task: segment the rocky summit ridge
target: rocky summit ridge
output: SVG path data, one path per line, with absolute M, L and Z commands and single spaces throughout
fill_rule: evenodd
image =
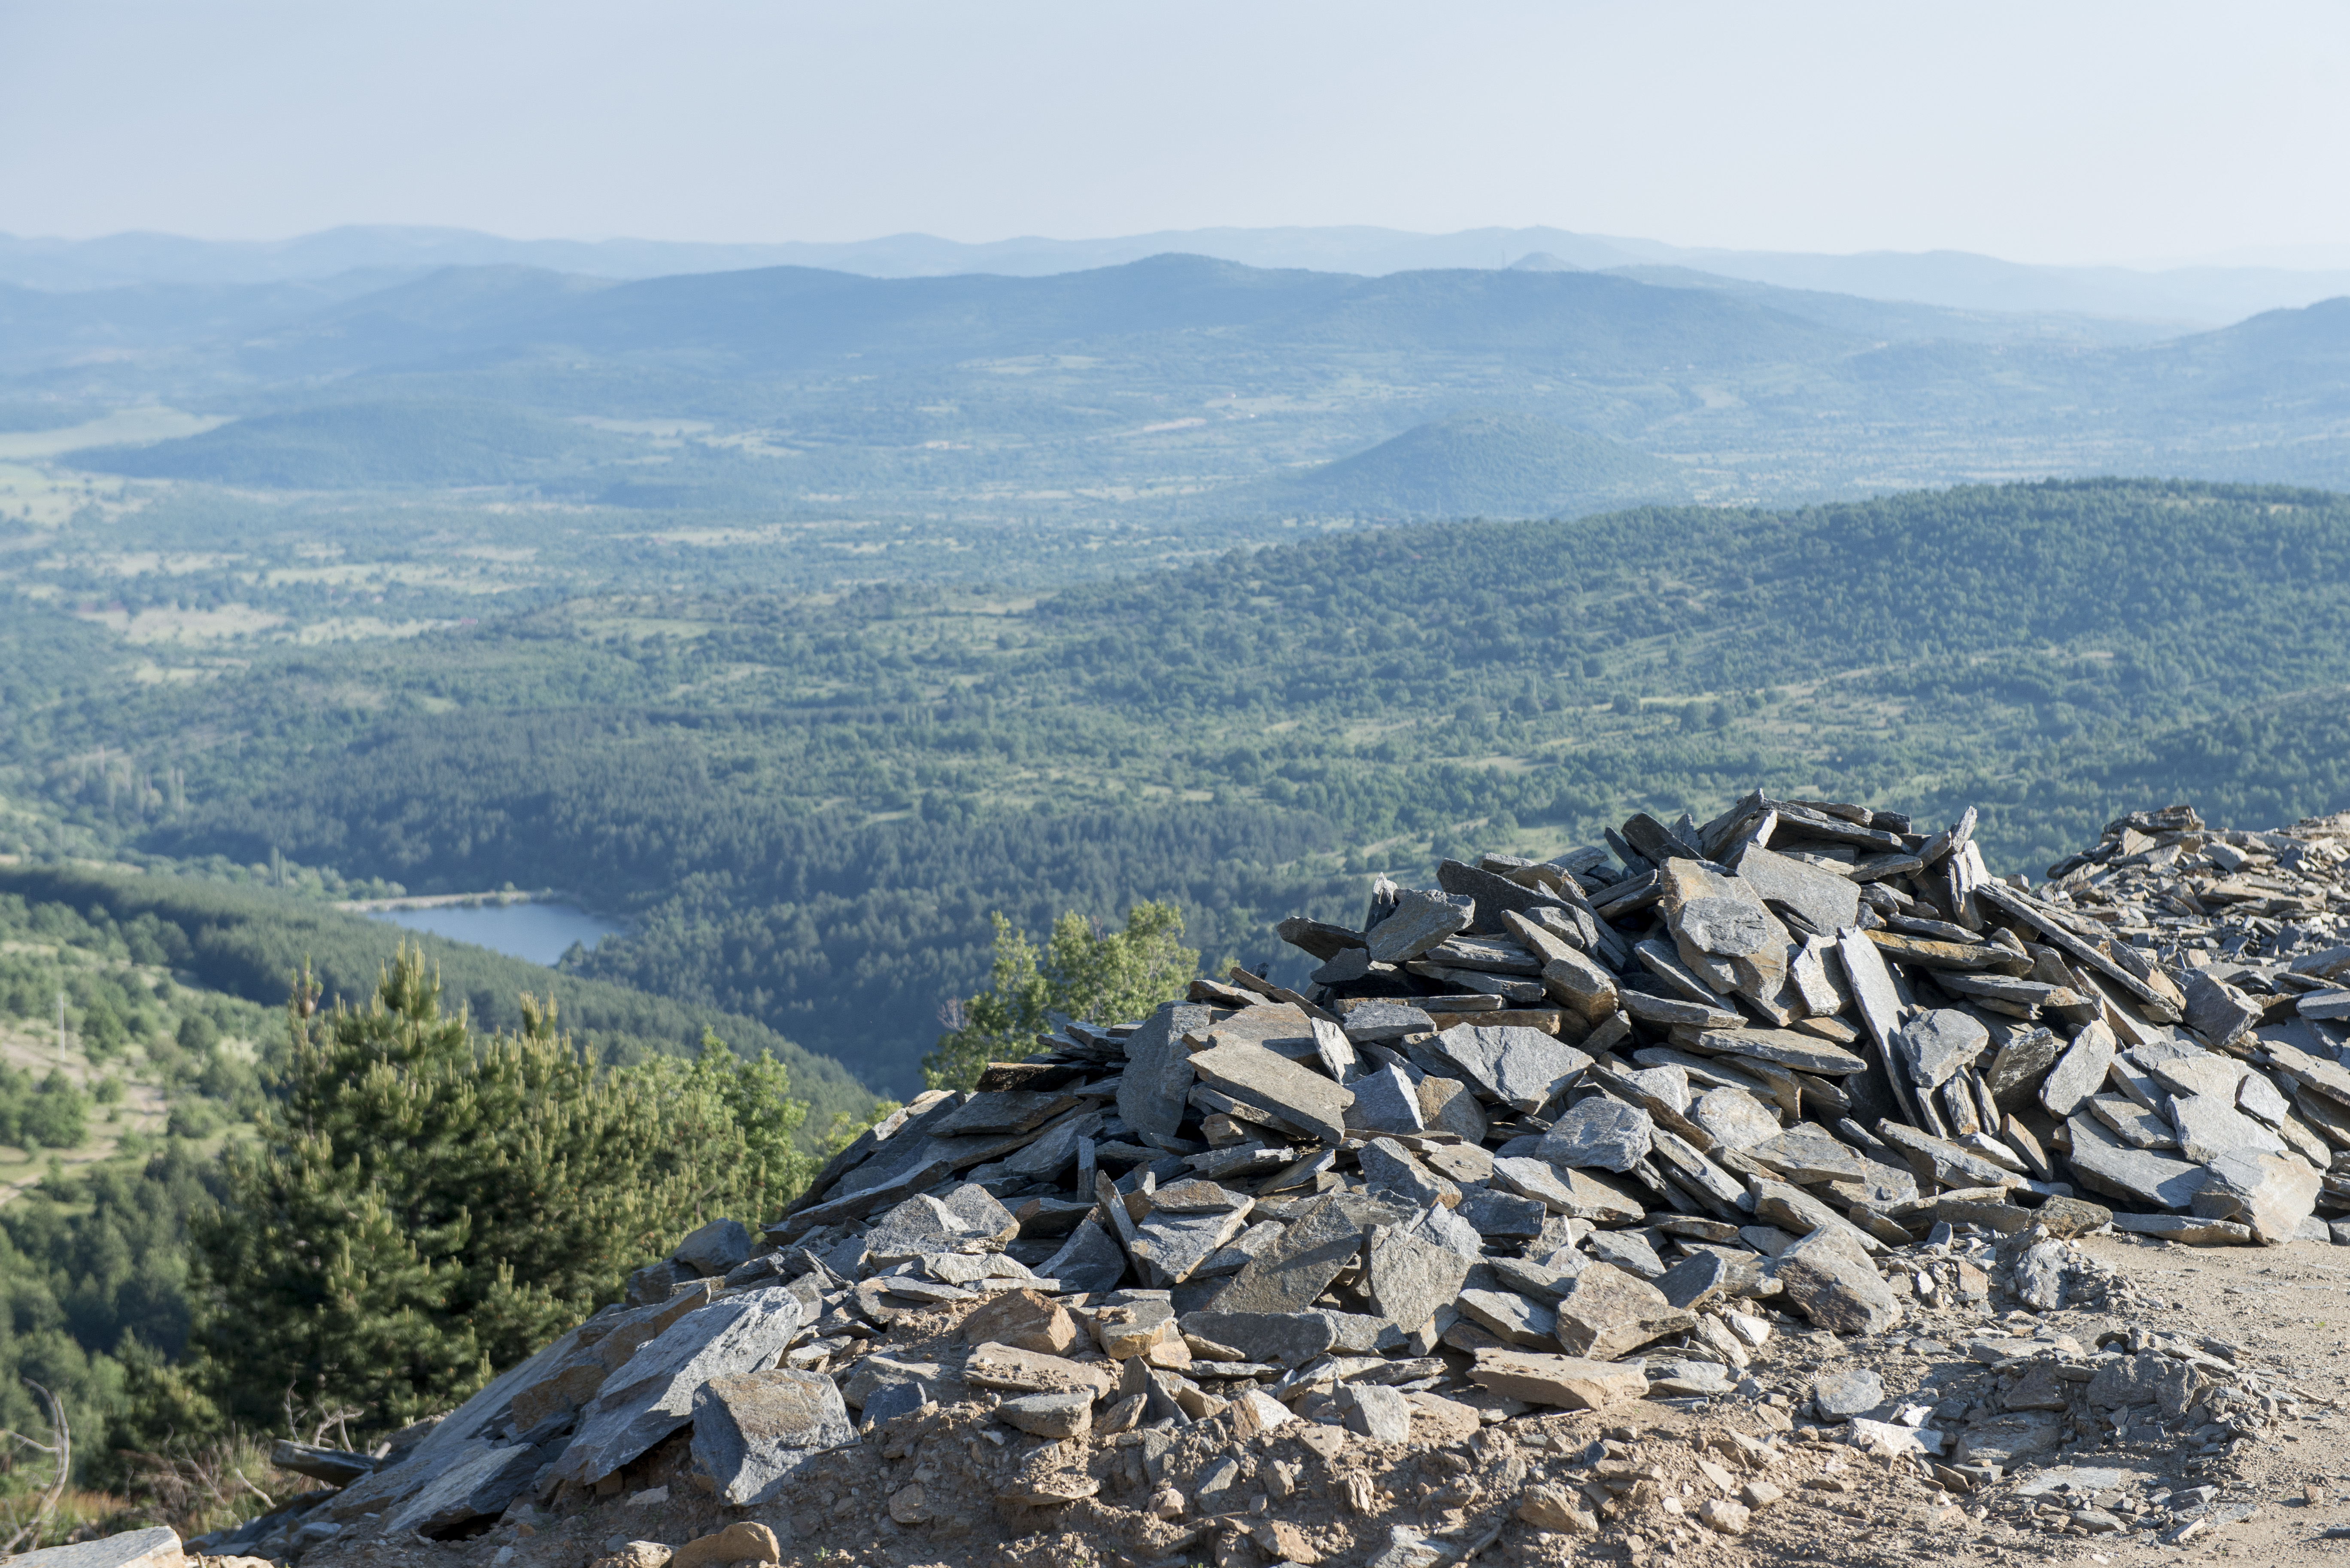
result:
M 2350 1239 L 2350 814 L 2264 833 L 2213 830 L 2184 805 L 2126 817 L 2040 882 L 1988 874 L 1968 814 L 1933 833 L 1864 805 L 1752 795 L 1708 824 L 1637 815 L 1596 846 L 1548 860 L 1444 861 L 1433 889 L 1377 883 L 1359 928 L 1294 919 L 1277 929 L 1318 964 L 1303 992 L 1237 969 L 1134 1023 L 1069 1025 L 962 1092 L 926 1093 L 858 1137 L 782 1216 L 699 1228 L 608 1306 L 440 1419 L 365 1454 L 281 1445 L 277 1462 L 327 1484 L 188 1552 L 203 1557 L 536 1568 L 687 1568 L 734 1561 L 1329 1563 L 1392 1568 L 1723 1542 L 1807 1552 L 1858 1489 L 1898 1491 L 1932 1520 L 2010 1515 L 2043 1529 L 2183 1541 L 2230 1521 L 2214 1486 L 2127 1487 L 2068 1461 L 2113 1444 L 2161 1443 L 2185 1476 L 2292 1414 L 2306 1397 L 2227 1340 L 2174 1323 L 2079 1244 L 2091 1234 L 2197 1247 Z

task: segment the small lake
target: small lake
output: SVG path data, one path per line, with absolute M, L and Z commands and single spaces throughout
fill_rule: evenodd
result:
M 602 938 L 626 928 L 565 903 L 521 902 L 467 907 L 456 906 L 371 912 L 369 917 L 545 965 L 554 965 L 575 940 L 592 950 Z

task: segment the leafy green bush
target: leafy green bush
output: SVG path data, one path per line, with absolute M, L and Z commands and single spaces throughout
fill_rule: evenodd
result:
M 1041 958 L 1031 940 L 1000 913 L 992 916 L 996 943 L 988 988 L 950 1011 L 950 1028 L 921 1065 L 929 1087 L 969 1088 L 991 1061 L 1020 1060 L 1036 1052 L 1036 1036 L 1053 1029 L 1056 1016 L 1104 1024 L 1140 1019 L 1163 1002 L 1180 997 L 1198 972 L 1199 953 L 1179 946 L 1183 919 L 1173 905 L 1144 900 L 1130 906 L 1123 929 L 1106 931 L 1072 910 L 1056 920 Z
M 61 1069 L 53 1068 L 36 1083 L 29 1073 L 0 1064 L 0 1143 L 29 1149 L 36 1147 L 67 1149 L 78 1147 L 87 1137 L 90 1102 L 88 1096 L 68 1078 Z

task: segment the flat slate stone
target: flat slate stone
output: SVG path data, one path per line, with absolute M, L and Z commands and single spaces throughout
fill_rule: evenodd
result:
M 1741 879 L 1752 885 L 1765 900 L 1780 903 L 1792 909 L 1817 932 L 1829 934 L 1856 923 L 1860 898 L 1857 886 L 1848 878 L 1750 843 L 1731 865 Z
M 1077 1225 L 1061 1249 L 1039 1267 L 1040 1277 L 1055 1281 L 1063 1291 L 1072 1293 L 1097 1292 L 1115 1288 L 1128 1268 L 1128 1260 L 1118 1241 L 1105 1231 L 1095 1219 L 1087 1218 Z
M 1648 1157 L 1653 1143 L 1653 1121 L 1647 1110 L 1596 1094 L 1568 1109 L 1542 1137 L 1538 1158 L 1560 1168 L 1599 1168 L 1622 1174 Z
M 1814 1036 L 1790 1030 L 1737 1028 L 1707 1030 L 1700 1035 L 1698 1048 L 1705 1052 L 1768 1063 L 1825 1076 L 1840 1077 L 1865 1071 L 1867 1064 L 1860 1057 Z
M 2237 1090 L 2236 1100 L 2239 1108 L 2271 1127 L 2281 1127 L 2291 1114 L 2292 1105 L 2287 1096 L 2266 1074 L 2257 1071 L 2248 1071 Z
M 1814 1232 L 1786 1250 L 1773 1262 L 1772 1271 L 1789 1303 L 1817 1326 L 1840 1334 L 1882 1334 L 1899 1321 L 1899 1303 L 1868 1259 L 1833 1232 Z
M 1989 1032 L 1982 1023 L 1971 1014 L 1955 1009 L 1942 1008 L 1924 1011 L 1902 1026 L 1894 1037 L 1896 1054 L 1915 1083 L 1926 1087 L 1939 1087 L 1978 1059 L 1989 1043 Z
M 1408 1334 L 1417 1331 L 1458 1297 L 1474 1261 L 1448 1249 L 1427 1241 L 1394 1226 L 1378 1226 L 1369 1233 L 1363 1291 L 1372 1308 Z
M 1588 1170 L 1555 1168 L 1542 1159 L 1525 1157 L 1503 1157 L 1495 1158 L 1492 1180 L 1512 1191 L 1541 1202 L 1555 1215 L 1607 1225 L 1636 1223 L 1646 1216 L 1645 1205 L 1627 1189 Z
M 1474 1262 L 1483 1260 L 1484 1237 L 1455 1210 L 1433 1205 L 1409 1220 L 1401 1228 L 1415 1238 L 1453 1252 Z
M 5 1559 L 9 1568 L 180 1568 L 184 1552 L 181 1537 L 169 1527 L 159 1526 L 113 1534 L 97 1540 L 28 1552 Z
M 1349 1130 L 1369 1133 L 1417 1133 L 1425 1129 L 1417 1088 L 1400 1067 L 1388 1065 L 1360 1075 L 1347 1086 L 1355 1097 L 1344 1115 Z
M 1396 1001 L 1374 1000 L 1357 1004 L 1347 1012 L 1342 1028 L 1348 1041 L 1355 1045 L 1392 1044 L 1409 1034 L 1434 1031 L 1434 1022 L 1426 1012 L 1417 1006 Z
M 1470 929 L 1477 914 L 1473 898 L 1413 889 L 1401 889 L 1390 912 L 1366 934 L 1366 949 L 1373 961 L 1399 964 L 1422 956 L 1451 936 Z
M 2177 1151 L 2180 1144 L 2169 1116 L 2158 1113 L 2122 1095 L 2100 1095 L 2085 1101 L 2083 1108 L 2105 1124 L 2119 1142 L 2132 1148 L 2162 1151 Z
M 1444 893 L 1472 900 L 1475 915 L 1472 930 L 1495 934 L 1507 929 L 1503 920 L 1505 911 L 1530 918 L 1545 909 L 1565 913 L 1571 908 L 1565 898 L 1544 888 L 1524 886 L 1461 861 L 1448 858 L 1439 861 L 1437 880 Z
M 2213 1052 L 2140 1047 L 2130 1054 L 2150 1076 L 2174 1096 L 2208 1096 L 2221 1104 L 2232 1104 L 2238 1087 L 2252 1069 L 2234 1058 Z
M 2212 1161 L 2201 1186 L 2189 1202 L 2193 1213 L 2203 1218 L 2234 1220 L 2251 1225 L 2256 1240 L 2272 1246 L 2294 1240 L 2303 1221 L 2310 1217 L 2323 1183 L 2319 1173 L 2293 1154 L 2231 1151 Z
M 2041 1102 L 2048 1113 L 2060 1118 L 2069 1117 L 2105 1084 L 2116 1045 L 2111 1029 L 2100 1019 L 2084 1027 L 2049 1071 L 2042 1085 Z
M 1439 1033 L 1435 1047 L 1490 1098 L 1524 1113 L 1533 1113 L 1590 1065 L 1590 1055 L 1539 1030 L 1514 1026 L 1489 1027 L 1460 1023 Z
M 1721 1146 L 1737 1151 L 1775 1137 L 1783 1129 L 1777 1115 L 1762 1101 L 1744 1089 L 1727 1085 L 1711 1088 L 1693 1098 L 1688 1117 Z
M 1665 1265 L 1647 1239 L 1637 1231 L 1628 1230 L 1603 1231 L 1595 1231 L 1585 1242 L 1592 1256 L 1646 1281 L 1658 1282 L 1666 1272 Z
M 1556 1311 L 1511 1292 L 1468 1289 L 1460 1291 L 1457 1304 L 1463 1314 L 1507 1344 L 1523 1348 L 1547 1350 L 1558 1345 Z
M 1188 1281 L 1206 1261 L 1232 1241 L 1244 1227 L 1249 1212 L 1249 1201 L 1244 1199 L 1237 1207 L 1193 1211 L 1162 1207 L 1154 1209 L 1139 1225 L 1131 1251 L 1136 1263 L 1157 1276 L 1146 1282 L 1158 1289 Z
M 1866 1180 L 1878 1168 L 1875 1163 L 1814 1124 L 1804 1123 L 1780 1131 L 1769 1138 L 1748 1146 L 1742 1151 L 1749 1159 L 1799 1184 L 1840 1179 Z
M 1191 1058 L 1191 1069 L 1201 1079 L 1237 1099 L 1272 1112 L 1332 1144 L 1341 1142 L 1346 1135 L 1345 1113 L 1355 1098 L 1348 1089 L 1315 1072 L 1261 1046 L 1236 1043 L 1196 1053 Z
M 1086 1390 L 1070 1390 L 1022 1396 L 1002 1401 L 993 1412 L 997 1418 L 1021 1431 L 1056 1441 L 1083 1436 L 1090 1430 L 1092 1397 Z
M 1761 1282 L 1762 1259 L 1757 1254 L 1730 1255 L 1724 1251 L 1711 1250 L 1696 1252 L 1677 1262 L 1653 1282 L 1673 1306 L 1691 1311 L 1716 1300 L 1750 1294 Z
M 2204 1168 L 2173 1158 L 2124 1147 L 2092 1116 L 2083 1111 L 2067 1121 L 2073 1147 L 2067 1160 L 2072 1171 L 2087 1188 L 2133 1206 L 2186 1210 L 2204 1183 Z
M 1084 1362 L 989 1343 L 973 1347 L 963 1365 L 963 1378 L 970 1386 L 1021 1393 L 1060 1392 L 1074 1389 L 1090 1390 L 1095 1398 L 1107 1392 L 1114 1380 L 1101 1364 Z
M 1875 1371 L 1858 1366 L 1825 1370 L 1814 1377 L 1812 1387 L 1813 1403 L 1823 1419 L 1841 1421 L 1866 1415 L 1886 1402 L 1886 1392 L 1881 1378 Z
M 384 1534 L 395 1536 L 414 1533 L 431 1536 L 483 1517 L 497 1515 L 533 1481 L 547 1460 L 545 1451 L 522 1445 L 499 1446 L 477 1438 L 466 1446 L 466 1450 L 391 1512 L 383 1526 Z
M 2262 1010 L 2241 992 L 2203 970 L 2189 970 L 2183 988 L 2186 1002 L 2185 1021 L 2188 1026 L 2215 1049 L 2223 1047 L 2256 1024 Z
M 1648 1381 L 1641 1367 L 1568 1355 L 1533 1354 L 1512 1350 L 1479 1350 L 1470 1374 L 1471 1380 L 1491 1393 L 1533 1404 L 1551 1405 L 1568 1409 L 1596 1409 L 1646 1397 Z
M 1055 1091 L 1007 1090 L 974 1093 L 963 1103 L 927 1129 L 935 1137 L 967 1136 L 1035 1131 L 1081 1103 L 1074 1096 Z
M 2182 1158 L 2193 1163 L 2209 1166 L 2230 1155 L 2282 1153 L 2285 1145 L 2273 1130 L 2237 1110 L 2233 1099 L 2234 1084 L 2229 1083 L 2213 1094 L 2189 1093 L 2174 1096 L 2170 1105 L 2170 1119 Z
M 1382 1317 L 1323 1311 L 1278 1314 L 1229 1313 L 1205 1311 L 1183 1314 L 1180 1324 L 1184 1334 L 1242 1351 L 1253 1362 L 1294 1368 L 1330 1353 L 1368 1354 L 1396 1333 L 1396 1324 Z
M 714 1484 L 721 1501 L 738 1508 L 772 1501 L 789 1480 L 820 1453 L 856 1442 L 857 1433 L 840 1393 L 829 1376 L 787 1368 L 716 1376 L 694 1394 L 691 1453 L 696 1468 Z
M 1593 1262 L 1574 1277 L 1563 1293 L 1557 1307 L 1556 1334 L 1560 1346 L 1571 1355 L 1599 1360 L 1613 1360 L 1656 1339 L 1685 1331 L 1695 1324 L 1690 1314 L 1672 1305 L 1657 1287 L 1606 1262 Z
M 769 1366 L 790 1343 L 803 1318 L 802 1303 L 788 1288 L 753 1291 L 707 1305 L 678 1320 L 610 1376 L 593 1401 L 583 1407 L 574 1437 L 556 1466 L 556 1478 L 589 1485 L 637 1458 L 691 1420 L 693 1393 L 713 1377 Z
M 1299 1211 L 1275 1244 L 1243 1266 L 1212 1299 L 1213 1310 L 1222 1313 L 1280 1314 L 1305 1311 L 1345 1269 L 1360 1258 L 1367 1233 L 1378 1225 L 1402 1222 L 1410 1217 L 1410 1209 L 1354 1195 L 1333 1194 L 1314 1200 Z
M 1173 1137 L 1187 1111 L 1187 1098 L 1193 1081 L 1190 1054 L 1181 1040 L 1186 1033 L 1204 1032 L 1211 1025 L 1212 1012 L 1205 1006 L 1172 1002 L 1159 1008 L 1124 1043 L 1126 1064 L 1119 1080 L 1117 1102 L 1119 1116 L 1135 1131 L 1162 1137 Z
M 2254 1245 L 2257 1240 L 2250 1225 L 2235 1221 L 2168 1213 L 2147 1214 L 2116 1212 L 2110 1220 L 2116 1231 L 2150 1236 L 2188 1245 Z
M 1509 1192 L 1485 1188 L 1465 1189 L 1455 1212 L 1481 1235 L 1500 1239 L 1522 1239 L 1540 1236 L 1548 1210 L 1541 1202 Z

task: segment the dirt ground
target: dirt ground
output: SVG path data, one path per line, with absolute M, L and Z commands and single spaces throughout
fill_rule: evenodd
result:
M 1584 1413 L 1475 1409 L 1489 1396 L 1454 1390 L 1414 1416 L 1411 1444 L 1387 1444 L 1302 1419 L 1243 1438 L 1222 1418 L 1185 1428 L 1055 1445 L 994 1422 L 984 1398 L 927 1407 L 819 1459 L 774 1504 L 725 1510 L 697 1489 L 682 1436 L 653 1450 L 602 1495 L 517 1504 L 488 1532 L 450 1542 L 343 1538 L 307 1553 L 304 1568 L 588 1568 L 639 1541 L 681 1545 L 748 1518 L 771 1526 L 793 1567 L 1266 1568 L 1286 1561 L 1340 1568 L 1434 1568 L 1438 1563 L 1692 1564 L 2262 1563 L 2350 1563 L 2350 1432 L 2341 1403 L 2350 1378 L 2350 1248 L 2202 1249 L 2106 1234 L 2076 1244 L 2149 1303 L 2120 1311 L 2020 1312 L 2009 1299 L 1981 1306 L 1910 1307 L 1899 1329 L 1879 1340 L 1836 1339 L 1788 1317 L 1751 1371 L 1761 1391 L 1679 1406 L 1654 1399 Z M 2232 1442 L 2146 1425 L 2080 1438 L 1974 1490 L 1957 1473 L 1855 1448 L 1807 1407 L 1814 1375 L 1854 1365 L 1877 1371 L 1893 1403 L 1986 1387 L 1986 1367 L 1965 1346 L 1986 1334 L 2084 1347 L 2134 1331 L 2213 1345 L 2278 1397 Z M 1725 1536 L 1698 1521 L 1701 1508 L 1764 1482 L 1744 1534 Z M 956 1319 L 942 1313 L 891 1342 L 888 1354 L 915 1358 L 947 1346 Z M 1525 1521 L 1525 1501 L 1544 1488 L 1575 1501 L 1579 1523 L 1549 1531 Z M 1022 1485 L 1086 1496 L 1064 1507 L 1026 1507 L 1000 1501 Z M 1154 1514 L 1170 1485 L 1183 1494 L 1171 1518 Z

